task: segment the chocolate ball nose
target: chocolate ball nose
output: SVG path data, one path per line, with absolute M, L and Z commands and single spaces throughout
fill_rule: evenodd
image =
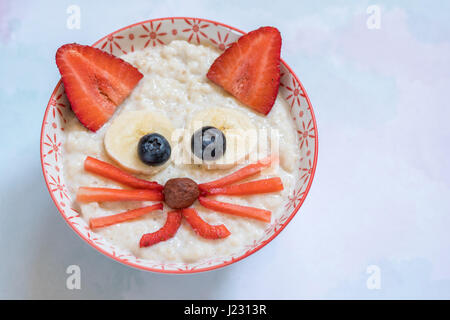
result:
M 163 192 L 164 196 L 165 202 L 170 208 L 175 209 L 181 209 L 186 208 L 193 204 L 198 197 L 200 193 L 196 182 L 189 178 L 174 178 L 168 180 L 164 186 Z

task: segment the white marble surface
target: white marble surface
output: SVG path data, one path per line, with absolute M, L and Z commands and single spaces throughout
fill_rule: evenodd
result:
M 0 162 L 0 256 L 0 298 L 175 298 L 236 299 L 355 298 L 450 298 L 450 178 L 448 142 L 450 137 L 448 94 L 450 83 L 450 4 L 444 1 L 328 1 L 327 5 L 310 1 L 81 1 L 22 1 L 0 0 L 0 133 L 3 151 Z M 299 214 L 277 238 L 262 250 L 244 260 L 226 268 L 201 274 L 178 276 L 147 273 L 126 267 L 100 254 L 81 240 L 60 217 L 47 192 L 40 168 L 39 139 L 41 122 L 48 99 L 59 77 L 54 61 L 55 50 L 62 44 L 69 42 L 92 43 L 105 34 L 138 21 L 165 16 L 195 16 L 217 20 L 248 31 L 263 25 L 274 25 L 280 29 L 284 40 L 282 56 L 300 77 L 313 103 L 319 128 L 319 162 L 313 186 Z M 73 264 L 81 267 L 81 290 L 66 290 L 66 267 Z M 67 8 L 72 3 L 81 8 L 81 30 L 66 29 Z M 381 7 L 381 29 L 367 29 L 367 6 L 375 4 Z M 368 290 L 366 269 L 371 265 L 379 266 L 381 274 L 381 289 Z

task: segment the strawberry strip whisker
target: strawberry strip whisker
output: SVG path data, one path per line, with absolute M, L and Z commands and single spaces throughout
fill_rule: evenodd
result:
M 158 231 L 151 233 L 144 234 L 141 238 L 139 244 L 141 248 L 150 246 L 169 239 L 175 235 L 181 224 L 182 215 L 180 211 L 172 211 L 168 212 L 166 221 L 163 227 L 158 230 Z
M 130 174 L 115 166 L 103 161 L 96 159 L 92 157 L 88 156 L 84 162 L 84 169 L 89 172 L 93 173 L 106 178 L 123 184 L 133 188 L 141 189 L 162 190 L 163 186 L 155 182 L 145 180 L 137 178 Z
M 260 220 L 261 221 L 270 223 L 271 219 L 271 212 L 267 210 L 250 207 L 234 204 L 217 201 L 209 198 L 203 197 L 199 197 L 198 199 L 201 205 L 209 209 L 223 213 L 244 217 Z
M 186 208 L 182 210 L 182 215 L 191 226 L 198 235 L 204 238 L 211 239 L 218 239 L 227 237 L 231 234 L 224 224 L 218 225 L 211 225 L 209 224 L 201 218 L 196 210 L 192 208 Z
M 77 201 L 84 203 L 93 202 L 126 201 L 163 201 L 163 196 L 162 192 L 157 190 L 139 189 L 127 190 L 129 189 L 94 188 L 96 187 L 79 187 L 77 194 Z
M 163 210 L 163 206 L 162 202 L 157 204 L 123 212 L 118 214 L 100 217 L 94 218 L 89 219 L 90 229 L 100 228 L 136 219 L 150 212 L 157 210 Z
M 232 195 L 230 196 L 239 195 L 250 195 L 268 193 L 275 192 L 283 190 L 283 185 L 281 180 L 278 176 L 274 178 L 264 179 L 235 185 L 227 186 L 219 188 L 214 188 L 210 189 L 205 192 L 206 195 Z
M 273 156 L 269 156 L 263 159 L 262 159 L 256 163 L 248 165 L 238 170 L 237 171 L 217 180 L 206 183 L 199 184 L 200 191 L 206 191 L 213 188 L 217 188 L 229 185 L 255 175 L 261 172 L 265 168 L 269 167 L 273 163 L 275 159 Z

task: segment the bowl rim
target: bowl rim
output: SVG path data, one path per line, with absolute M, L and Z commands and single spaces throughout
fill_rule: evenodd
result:
M 231 259 L 218 264 L 206 267 L 192 269 L 174 270 L 159 269 L 146 266 L 126 260 L 121 259 L 120 257 L 114 256 L 104 250 L 74 227 L 66 216 L 52 192 L 46 175 L 44 166 L 43 147 L 45 120 L 50 109 L 51 102 L 52 98 L 62 84 L 61 78 L 56 85 L 51 95 L 45 111 L 41 127 L 40 144 L 40 155 L 42 171 L 46 185 L 50 195 L 60 214 L 66 222 L 75 232 L 80 237 L 86 242 L 104 255 L 114 260 L 131 267 L 138 269 L 157 273 L 170 274 L 187 274 L 203 272 L 221 268 L 228 266 L 249 256 L 258 251 L 270 242 L 281 233 L 297 213 L 305 200 L 308 194 L 312 184 L 317 166 L 318 150 L 318 134 L 317 125 L 313 108 L 308 95 L 303 85 L 295 73 L 283 59 L 279 60 L 288 70 L 297 82 L 300 88 L 304 94 L 308 104 L 315 131 L 315 137 L 314 160 L 312 164 L 310 178 L 305 190 L 304 195 L 284 223 L 268 238 L 255 247 L 236 258 Z M 95 46 L 115 34 L 138 25 L 166 20 L 193 19 L 210 23 L 227 28 L 243 35 L 247 33 L 239 29 L 220 22 L 202 18 L 190 17 L 166 17 L 164 18 L 156 18 L 137 22 L 114 31 L 95 42 L 92 46 Z

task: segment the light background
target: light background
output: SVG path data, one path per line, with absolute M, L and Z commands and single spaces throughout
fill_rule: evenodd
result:
M 0 0 L 0 137 L 1 141 L 0 174 L 0 298 L 151 298 L 258 299 L 338 298 L 450 298 L 450 197 L 449 140 L 450 136 L 448 96 L 450 89 L 450 3 L 446 1 L 326 1 L 233 1 L 131 1 L 22 1 Z M 282 56 L 297 74 L 308 92 L 316 114 L 319 132 L 319 162 L 312 188 L 298 215 L 279 236 L 261 251 L 229 267 L 201 274 L 179 276 L 155 274 L 131 269 L 107 258 L 82 241 L 65 223 L 53 204 L 45 186 L 39 161 L 39 140 L 41 124 L 46 104 L 59 76 L 54 60 L 55 49 L 67 42 L 90 44 L 114 30 L 139 21 L 166 16 L 188 16 L 212 19 L 249 31 L 263 25 L 279 27 L 283 37 Z M 81 290 L 66 290 L 66 267 L 72 264 L 80 265 L 82 274 Z M 66 29 L 67 8 L 71 3 L 81 7 L 81 30 Z M 381 30 L 369 30 L 366 25 L 368 5 L 379 5 L 381 9 Z M 381 271 L 381 290 L 369 290 L 366 285 L 368 265 L 378 265 Z

